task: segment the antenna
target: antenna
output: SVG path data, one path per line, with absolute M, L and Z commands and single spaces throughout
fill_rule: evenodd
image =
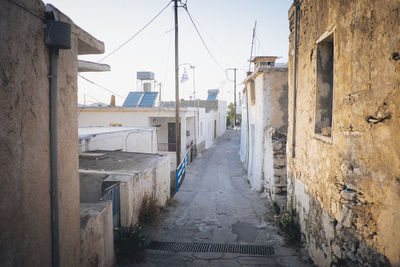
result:
M 249 66 L 249 73 L 251 69 L 251 59 L 252 61 L 253 48 L 255 36 L 257 21 L 256 19 L 255 24 L 253 30 L 252 40 L 251 47 L 250 59 L 248 60 L 250 61 Z

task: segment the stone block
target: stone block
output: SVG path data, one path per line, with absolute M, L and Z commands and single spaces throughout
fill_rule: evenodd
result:
M 355 202 L 357 198 L 356 192 L 352 191 L 350 191 L 342 190 L 340 193 L 342 199 L 351 202 L 349 201 L 353 201 Z
M 352 210 L 345 206 L 342 206 L 342 209 L 340 214 L 340 218 L 339 220 L 342 225 L 347 228 L 351 226 L 351 224 Z
M 274 175 L 277 176 L 282 176 L 286 177 L 287 173 L 286 167 L 284 168 L 274 169 Z

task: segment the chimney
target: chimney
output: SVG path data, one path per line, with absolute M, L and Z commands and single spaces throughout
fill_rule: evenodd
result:
M 111 99 L 110 104 L 111 107 L 115 107 L 115 95 L 111 95 Z

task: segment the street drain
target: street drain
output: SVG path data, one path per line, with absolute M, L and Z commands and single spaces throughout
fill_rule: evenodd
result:
M 200 243 L 190 243 L 172 242 L 168 242 L 152 241 L 148 247 L 148 249 L 157 250 L 177 252 L 200 252 L 229 253 L 243 254 L 256 255 L 274 255 L 274 248 L 271 246 L 251 245 L 231 244 Z

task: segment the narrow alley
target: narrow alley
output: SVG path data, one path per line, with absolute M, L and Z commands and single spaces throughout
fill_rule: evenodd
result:
M 251 190 L 246 178 L 238 154 L 240 138 L 240 131 L 229 131 L 217 140 L 216 144 L 190 165 L 183 185 L 170 204 L 153 223 L 144 227 L 144 233 L 147 239 L 153 241 L 187 243 L 239 244 L 269 246 L 273 248 L 273 253 L 267 256 L 226 253 L 210 253 L 176 252 L 156 250 L 146 250 L 145 260 L 137 266 L 277 266 L 304 266 L 295 250 L 284 246 L 284 239 L 277 233 L 277 229 L 274 225 L 272 212 L 267 204 L 267 200 L 263 198 L 257 193 Z

